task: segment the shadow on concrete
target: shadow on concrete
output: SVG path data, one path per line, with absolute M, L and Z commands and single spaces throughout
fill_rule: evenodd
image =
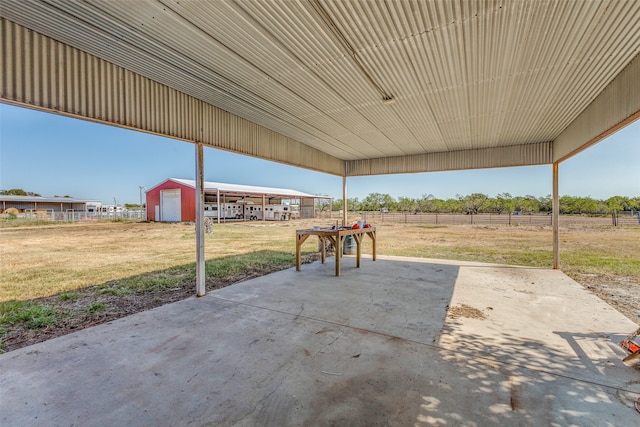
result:
M 442 335 L 448 338 L 439 351 L 443 361 L 449 362 L 458 374 L 460 381 L 466 381 L 466 394 L 452 407 L 447 394 L 432 393 L 424 397 L 431 403 L 423 408 L 422 417 L 438 418 L 439 422 L 426 425 L 447 425 L 457 421 L 467 425 L 628 425 L 624 417 L 634 417 L 633 402 L 640 394 L 640 377 L 620 362 L 621 353 L 615 343 L 615 336 L 605 333 L 583 334 L 579 344 L 573 343 L 578 352 L 572 352 L 544 341 L 505 333 L 495 337 L 473 334 L 457 320 L 447 322 Z M 575 333 L 561 332 L 559 336 L 576 337 Z M 464 418 L 473 407 L 474 418 Z M 458 409 L 460 404 L 469 405 L 463 412 Z

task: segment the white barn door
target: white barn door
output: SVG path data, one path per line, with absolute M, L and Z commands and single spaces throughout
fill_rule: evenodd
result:
M 181 189 L 172 189 L 170 190 L 161 190 L 160 195 L 160 205 L 161 214 L 160 221 L 165 222 L 181 222 Z

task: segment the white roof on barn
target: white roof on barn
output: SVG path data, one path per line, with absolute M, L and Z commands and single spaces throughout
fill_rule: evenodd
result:
M 287 198 L 307 198 L 330 199 L 330 197 L 310 194 L 291 189 L 245 185 L 205 181 L 204 188 L 205 193 L 213 193 L 220 191 L 221 193 L 237 195 L 260 195 L 264 194 L 268 196 L 277 196 Z M 194 180 L 170 178 L 166 181 L 173 181 L 195 189 L 196 185 Z

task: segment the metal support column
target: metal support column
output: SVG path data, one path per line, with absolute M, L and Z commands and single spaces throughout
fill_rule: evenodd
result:
M 342 180 L 343 204 L 343 213 L 342 224 L 344 227 L 347 223 L 347 213 L 348 209 L 347 202 L 347 180 L 346 176 L 343 176 Z
M 553 269 L 559 269 L 559 213 L 560 209 L 559 204 L 559 188 L 558 184 L 559 180 L 559 162 L 554 162 L 552 166 L 553 171 L 552 186 L 552 216 L 553 238 Z
M 196 295 L 200 297 L 205 295 L 206 291 L 205 284 L 205 262 L 204 239 L 205 235 L 204 224 L 204 183 L 203 144 L 199 143 L 196 146 L 196 201 L 195 205 L 196 209 Z
M 217 203 L 217 223 L 220 224 L 221 220 L 222 211 L 221 209 L 220 196 L 220 192 L 218 188 L 217 190 L 217 195 L 216 199 Z

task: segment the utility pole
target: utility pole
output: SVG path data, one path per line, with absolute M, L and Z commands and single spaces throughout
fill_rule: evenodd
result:
M 143 190 L 145 190 L 145 187 L 143 186 L 139 186 L 139 195 L 140 199 L 139 206 L 141 212 L 140 216 L 141 215 L 140 219 L 146 220 L 146 206 L 144 210 L 143 208 L 142 195 Z

